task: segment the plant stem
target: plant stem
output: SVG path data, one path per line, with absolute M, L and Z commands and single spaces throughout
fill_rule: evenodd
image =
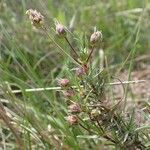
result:
M 93 46 L 88 57 L 86 61 L 87 64 L 94 50 L 94 48 Z
M 77 64 L 80 65 L 80 64 L 77 60 L 72 57 L 66 52 L 64 50 L 54 39 L 49 35 L 51 34 L 48 34 L 47 29 L 44 25 L 42 28 L 47 35 L 54 44 L 65 54 Z
M 100 124 L 98 120 L 97 119 L 97 123 L 100 128 L 103 133 L 104 131 Z
M 106 134 L 104 130 L 101 126 L 98 120 L 97 119 L 97 123 L 104 135 L 103 137 L 110 141 L 114 143 L 116 143 L 112 138 L 107 135 Z
M 112 142 L 115 144 L 116 144 L 116 141 L 115 141 L 110 137 L 108 135 L 104 135 L 103 137 Z
M 91 131 L 80 123 L 79 124 L 80 126 L 89 132 L 90 135 L 91 133 Z
M 77 57 L 79 57 L 76 51 L 73 47 L 69 41 L 67 37 L 65 37 L 65 39 L 69 45 L 70 47 Z

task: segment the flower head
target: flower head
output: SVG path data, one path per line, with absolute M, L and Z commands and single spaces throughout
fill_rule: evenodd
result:
M 80 113 L 81 112 L 81 108 L 79 104 L 78 103 L 74 103 L 72 104 L 67 108 L 69 108 L 69 112 L 72 113 Z
M 101 114 L 100 110 L 99 110 L 95 108 L 95 109 L 92 110 L 90 114 L 92 120 L 96 120 L 99 116 Z
M 78 124 L 78 119 L 76 115 L 69 115 L 67 118 L 67 120 L 70 125 L 74 125 Z
M 65 97 L 71 97 L 75 95 L 75 93 L 73 89 L 69 89 L 69 90 L 63 92 L 65 93 L 63 93 Z
M 65 37 L 66 36 L 66 32 L 65 27 L 61 24 L 57 22 L 55 23 L 56 29 L 57 36 L 58 35 L 61 37 Z
M 62 87 L 65 87 L 69 85 L 70 81 L 68 79 L 64 78 L 58 80 L 58 84 Z
M 75 74 L 78 76 L 76 77 L 81 77 L 86 74 L 86 70 L 82 67 L 78 67 L 77 69 L 76 67 Z
M 36 10 L 30 9 L 26 11 L 26 13 L 29 17 L 29 19 L 30 19 L 32 24 L 37 27 L 41 26 L 43 24 L 44 20 L 44 16 L 39 12 Z
M 97 44 L 98 41 L 102 39 L 102 35 L 101 31 L 96 31 L 91 35 L 90 40 L 91 45 L 93 45 Z

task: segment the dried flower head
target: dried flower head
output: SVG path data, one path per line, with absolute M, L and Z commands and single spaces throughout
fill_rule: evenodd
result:
M 61 87 L 65 87 L 69 85 L 70 81 L 68 79 L 64 78 L 63 79 L 59 79 L 58 82 L 58 83 Z
M 42 25 L 43 25 L 44 20 L 44 16 L 39 12 L 36 10 L 30 9 L 26 11 L 26 13 L 29 17 L 29 19 L 30 19 L 32 24 L 37 27 L 41 26 Z
M 68 108 L 70 113 L 80 113 L 81 112 L 81 108 L 79 104 L 78 103 L 75 103 L 71 104 Z
M 91 35 L 90 40 L 91 45 L 93 45 L 97 44 L 98 41 L 102 40 L 102 35 L 101 31 L 96 31 Z
M 64 26 L 58 22 L 56 21 L 55 25 L 56 27 L 56 31 L 57 35 L 59 35 L 61 37 L 65 37 L 66 35 L 66 31 Z
M 70 90 L 64 91 L 64 96 L 67 97 L 71 97 L 75 95 L 75 93 L 73 89 L 68 89 Z
M 67 120 L 70 125 L 74 125 L 78 124 L 78 119 L 76 115 L 71 115 L 67 117 Z

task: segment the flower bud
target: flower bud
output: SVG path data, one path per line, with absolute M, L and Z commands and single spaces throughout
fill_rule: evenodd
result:
M 67 97 L 71 97 L 75 95 L 75 93 L 73 89 L 68 89 L 70 90 L 64 91 L 64 96 Z
M 61 87 L 65 87 L 69 85 L 70 81 L 68 79 L 64 78 L 63 79 L 59 79 L 58 82 L 58 83 Z
M 32 24 L 37 27 L 41 26 L 42 25 L 43 25 L 44 20 L 44 16 L 39 12 L 36 10 L 30 9 L 26 11 L 26 13 L 29 17 L 29 19 L 30 19 Z
M 71 104 L 68 108 L 70 113 L 80 113 L 81 112 L 81 108 L 79 104 L 78 103 L 75 103 Z
M 70 125 L 74 125 L 78 124 L 78 119 L 76 115 L 71 115 L 67 117 L 67 120 Z
M 61 37 L 65 37 L 66 36 L 66 32 L 65 27 L 61 24 L 57 22 L 56 25 L 56 31 L 57 35 L 59 35 Z
M 97 43 L 98 41 L 102 39 L 102 33 L 99 31 L 94 32 L 91 36 L 90 39 L 91 46 L 92 45 L 98 44 Z

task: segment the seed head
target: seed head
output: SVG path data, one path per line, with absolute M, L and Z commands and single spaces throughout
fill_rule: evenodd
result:
M 30 9 L 26 11 L 26 13 L 28 16 L 31 22 L 31 24 L 37 27 L 41 27 L 39 26 L 43 25 L 44 20 L 44 16 L 39 12 L 36 10 Z
M 68 79 L 64 78 L 63 79 L 59 79 L 58 82 L 58 83 L 61 87 L 65 87 L 69 85 L 70 81 Z
M 71 104 L 68 108 L 70 113 L 80 113 L 81 112 L 81 108 L 79 104 L 77 103 L 73 103 L 75 104 Z
M 76 115 L 69 115 L 67 118 L 67 120 L 70 125 L 74 125 L 78 124 L 78 119 Z
M 65 37 L 66 36 L 66 32 L 65 27 L 61 24 L 57 22 L 55 23 L 56 29 L 57 36 L 58 35 L 61 37 Z
M 91 45 L 94 45 L 98 43 L 98 41 L 102 40 L 102 35 L 101 31 L 97 31 L 95 32 L 91 35 L 90 40 Z

